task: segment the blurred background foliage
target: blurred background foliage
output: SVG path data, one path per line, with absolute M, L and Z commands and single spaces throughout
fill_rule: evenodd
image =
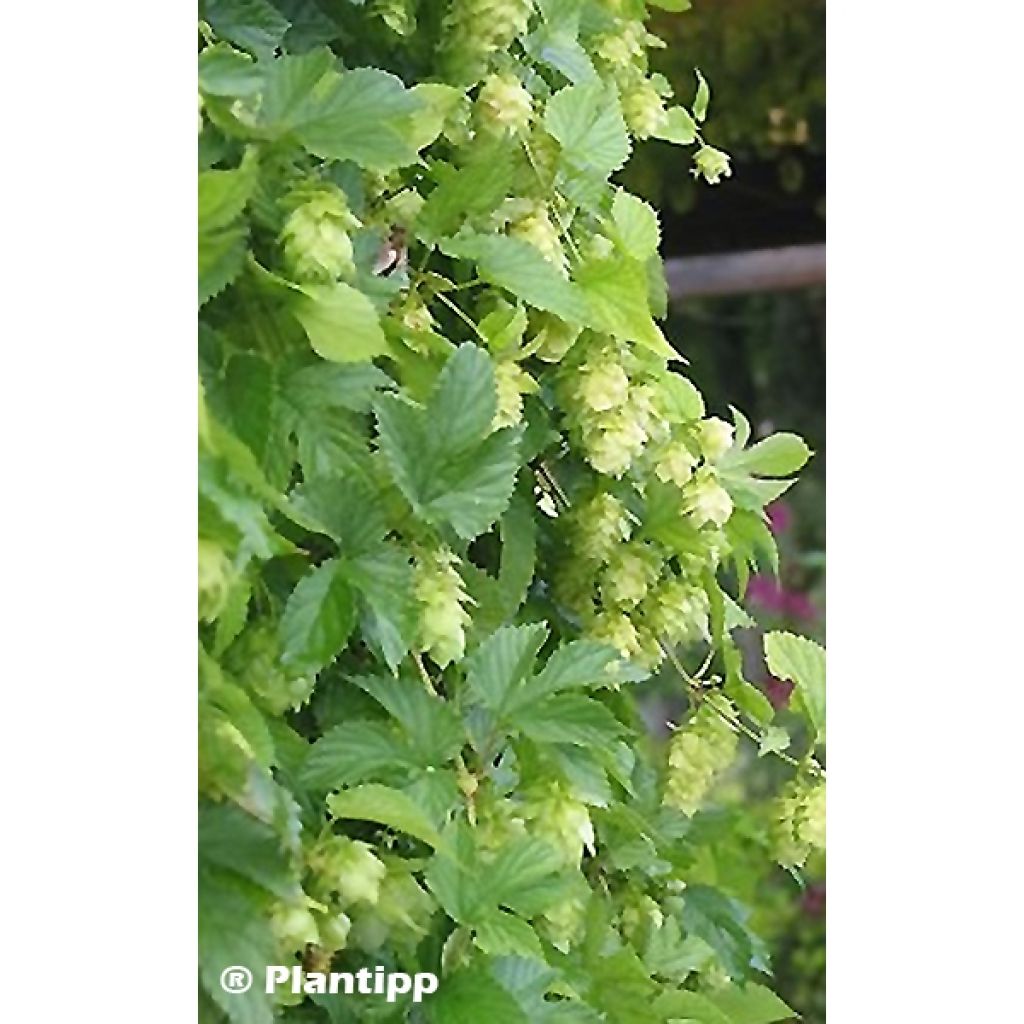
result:
M 640 147 L 622 182 L 654 203 L 662 213 L 665 258 L 820 243 L 825 241 L 825 0 L 697 0 L 684 16 L 665 14 L 653 19 L 650 29 L 669 44 L 655 64 L 684 99 L 695 90 L 694 66 L 687 54 L 700 55 L 700 67 L 712 87 L 708 141 L 729 151 L 734 174 L 715 188 L 693 182 L 677 149 L 654 141 Z M 746 631 L 747 677 L 758 682 L 775 705 L 785 707 L 790 685 L 771 678 L 759 660 L 758 631 L 785 628 L 825 641 L 825 516 L 825 290 L 823 285 L 798 290 L 686 298 L 671 305 L 667 334 L 689 361 L 713 412 L 728 417 L 728 401 L 746 412 L 757 434 L 789 429 L 803 436 L 816 453 L 797 485 L 768 510 L 780 551 L 781 576 L 753 576 L 744 602 L 758 629 Z M 810 864 L 799 881 L 782 871 L 750 882 L 761 887 L 759 931 L 770 943 L 780 994 L 811 1024 L 825 1020 L 825 866 L 823 858 Z M 779 787 L 779 761 L 751 755 L 731 783 L 758 797 Z M 668 681 L 647 712 L 653 729 L 660 731 L 677 710 Z

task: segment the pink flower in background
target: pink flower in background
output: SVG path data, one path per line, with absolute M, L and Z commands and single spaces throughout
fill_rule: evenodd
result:
M 779 679 L 773 676 L 769 676 L 760 683 L 763 692 L 776 711 L 787 706 L 795 684 L 791 681 Z
M 826 903 L 826 888 L 824 882 L 809 885 L 802 897 L 802 909 L 808 916 L 819 917 L 825 913 Z
M 776 535 L 786 532 L 792 524 L 793 514 L 791 506 L 785 501 L 779 500 L 769 504 L 765 509 L 771 531 Z
M 801 620 L 814 620 L 818 613 L 814 604 L 804 592 L 787 589 L 773 577 L 761 574 L 756 574 L 750 578 L 746 593 L 747 599 L 753 604 L 775 615 Z

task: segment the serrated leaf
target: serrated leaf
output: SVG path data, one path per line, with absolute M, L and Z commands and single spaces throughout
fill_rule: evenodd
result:
M 425 1004 L 428 1017 L 432 1024 L 500 1024 L 532 1024 L 511 994 L 507 991 L 485 971 L 475 967 L 461 969 L 448 976 L 436 995 Z
M 424 765 L 440 766 L 455 757 L 464 741 L 464 733 L 461 719 L 449 703 L 427 692 L 420 680 L 405 678 L 357 677 L 353 681 L 392 715 L 400 724 L 410 740 L 412 748 Z
M 221 38 L 226 39 L 256 54 L 268 56 L 279 46 L 290 25 L 289 21 L 267 0 L 206 0 L 201 6 L 201 15 Z
M 708 993 L 707 998 L 717 1006 L 726 1016 L 731 1024 L 773 1024 L 780 1021 L 786 1021 L 799 1016 L 775 994 L 760 984 L 749 983 L 741 987 L 732 985 Z
M 331 661 L 346 644 L 354 624 L 355 612 L 351 588 L 342 571 L 343 565 L 338 559 L 332 559 L 313 570 L 300 581 L 287 601 L 281 620 L 282 664 L 299 673 L 317 672 Z
M 783 751 L 789 747 L 791 739 L 786 729 L 780 726 L 767 726 L 762 734 L 758 744 L 758 756 L 762 757 L 772 753 Z
M 384 773 L 398 769 L 415 767 L 416 762 L 408 748 L 391 727 L 382 722 L 366 721 L 348 721 L 330 729 L 311 746 L 300 771 L 300 780 L 304 786 L 330 788 L 356 784 L 379 777 Z
M 620 660 L 620 656 L 614 648 L 589 640 L 576 640 L 562 645 L 550 657 L 542 670 L 529 680 L 514 694 L 508 704 L 509 712 L 568 689 L 605 685 L 620 678 L 619 673 L 610 671 Z
M 253 95 L 260 91 L 263 81 L 263 73 L 249 54 L 235 49 L 226 43 L 219 43 L 205 48 L 199 55 L 199 90 L 207 95 L 240 97 Z
M 534 742 L 567 743 L 582 746 L 600 746 L 612 743 L 627 730 L 604 705 L 591 698 L 576 694 L 559 694 L 526 707 L 519 708 L 510 723 Z
M 667 415 L 671 422 L 684 423 L 702 418 L 705 414 L 705 405 L 700 392 L 687 378 L 672 372 L 661 379 L 660 388 Z
M 361 292 L 341 281 L 327 285 L 303 285 L 289 303 L 290 310 L 303 326 L 313 349 L 325 359 L 343 363 L 367 361 L 389 352 L 389 345 L 380 324 L 378 313 L 370 300 Z
M 459 347 L 447 361 L 438 378 L 426 409 L 426 423 L 444 423 L 444 432 L 440 442 L 448 452 L 460 455 L 476 446 L 489 432 L 497 410 L 497 399 L 493 362 L 484 349 L 468 344 Z
M 327 798 L 327 808 L 335 818 L 363 820 L 385 825 L 413 836 L 435 848 L 441 845 L 441 837 L 429 819 L 411 798 L 400 791 L 375 783 L 369 783 L 333 794 Z
M 473 260 L 477 266 L 477 271 L 482 280 L 504 289 L 533 307 L 550 312 L 571 323 L 584 323 L 587 318 L 587 308 L 585 300 L 576 287 L 557 273 L 536 247 L 523 240 L 502 235 L 478 235 L 460 236 L 440 241 L 441 251 L 454 258 Z
M 778 678 L 792 681 L 796 686 L 795 704 L 802 710 L 818 741 L 823 741 L 825 737 L 825 711 L 826 701 L 825 688 L 826 656 L 823 648 L 810 639 L 785 632 L 770 632 L 765 635 L 764 642 L 765 659 L 770 672 Z
M 476 346 L 465 343 L 450 359 L 425 410 L 399 397 L 385 396 L 375 404 L 380 444 L 394 480 L 419 516 L 432 524 L 449 524 L 463 539 L 472 539 L 486 530 L 506 509 L 514 487 L 518 464 L 519 428 L 506 428 L 488 434 L 495 400 L 493 371 L 488 355 Z
M 246 993 L 228 993 L 221 985 L 221 974 L 228 966 L 246 967 L 255 979 L 261 977 L 275 956 L 276 943 L 268 925 L 264 900 L 239 875 L 212 868 L 205 868 L 199 874 L 199 910 L 198 933 L 200 979 L 205 990 L 233 1024 L 273 1024 L 274 1016 L 270 999 L 259 984 L 253 984 Z
M 561 145 L 563 159 L 578 169 L 603 179 L 624 165 L 630 153 L 631 145 L 615 87 L 610 83 L 595 81 L 567 86 L 556 93 L 548 100 L 543 119 L 545 128 Z
M 202 802 L 199 811 L 199 857 L 201 862 L 234 872 L 284 900 L 294 899 L 299 894 L 299 886 L 291 871 L 279 837 L 272 828 L 234 804 L 227 802 L 217 804 Z
M 547 628 L 538 624 L 505 627 L 495 632 L 467 659 L 467 685 L 476 698 L 492 711 L 499 712 L 508 698 L 510 692 L 531 670 L 536 656 L 547 636 Z
M 349 562 L 346 568 L 346 575 L 357 591 L 364 609 L 363 620 L 364 635 L 371 645 L 379 649 L 392 672 L 396 672 L 400 663 L 404 660 L 415 637 L 418 624 L 418 608 L 413 591 L 413 572 L 410 557 L 395 546 L 387 546 L 360 556 Z M 372 513 L 368 510 L 368 518 L 372 518 Z
M 679 358 L 654 321 L 649 308 L 646 270 L 640 262 L 626 256 L 618 256 L 612 258 L 587 260 L 576 269 L 575 280 L 585 302 L 587 311 L 584 323 L 596 330 L 607 332 L 617 338 L 635 342 L 668 359 Z
M 289 495 L 289 502 L 294 512 L 307 528 L 322 532 L 336 541 L 343 552 L 356 557 L 379 545 L 388 531 L 387 517 L 378 492 L 362 479 L 339 476 L 314 476 L 297 486 Z
M 657 252 L 660 241 L 660 228 L 657 215 L 653 208 L 640 198 L 625 191 L 618 191 L 612 205 L 612 222 L 617 240 L 623 247 L 628 255 L 640 261 L 644 261 Z
M 217 230 L 200 232 L 198 252 L 198 302 L 200 307 L 227 287 L 238 277 L 243 267 L 248 243 L 248 226 L 241 223 Z
M 511 913 L 496 908 L 476 919 L 473 924 L 475 945 L 483 952 L 491 956 L 531 956 L 543 960 L 543 951 L 537 934 L 527 922 Z
M 383 172 L 414 162 L 417 158 L 417 143 L 422 144 L 415 121 L 426 106 L 425 100 L 406 88 L 396 76 L 376 68 L 359 68 L 330 78 L 326 85 L 321 81 L 296 119 L 293 129 L 296 138 L 311 153 L 325 159 L 350 160 L 364 168 Z
M 416 234 L 425 241 L 434 242 L 446 235 L 453 234 L 466 218 L 488 214 L 494 211 L 510 191 L 517 163 L 516 152 L 507 140 L 501 139 L 475 148 L 468 162 L 459 168 L 440 163 L 436 169 L 438 184 L 428 195 L 416 222 Z
M 685 1021 L 689 1024 L 732 1024 L 731 1019 L 704 994 L 679 989 L 674 991 L 665 991 L 655 1000 L 653 1008 L 659 1019 L 668 1019 Z
M 543 25 L 523 40 L 524 48 L 534 59 L 546 64 L 564 76 L 570 83 L 577 84 L 597 81 L 598 74 L 590 57 L 573 32 L 550 25 Z
M 739 902 L 713 888 L 703 885 L 688 885 L 683 898 L 682 924 L 685 933 L 698 935 L 714 949 L 726 971 L 735 979 L 746 979 L 754 968 L 767 968 L 766 953 L 763 944 L 750 930 L 746 923 L 750 913 Z
M 320 48 L 301 55 L 285 54 L 273 61 L 267 66 L 265 86 L 261 100 L 258 116 L 260 126 L 271 138 L 285 135 L 302 123 L 304 118 L 310 115 L 311 98 L 316 87 L 335 66 L 333 54 L 326 48 Z

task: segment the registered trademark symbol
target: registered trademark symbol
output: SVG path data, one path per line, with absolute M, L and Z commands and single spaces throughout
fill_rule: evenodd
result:
M 223 970 L 220 977 L 220 983 L 223 990 L 228 993 L 239 994 L 246 992 L 250 988 L 253 979 L 251 971 L 243 966 L 230 966 Z

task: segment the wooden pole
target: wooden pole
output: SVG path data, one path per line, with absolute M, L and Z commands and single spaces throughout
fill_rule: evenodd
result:
M 813 244 L 668 259 L 664 262 L 669 299 L 674 302 L 689 297 L 786 290 L 824 283 L 826 278 L 825 244 Z

